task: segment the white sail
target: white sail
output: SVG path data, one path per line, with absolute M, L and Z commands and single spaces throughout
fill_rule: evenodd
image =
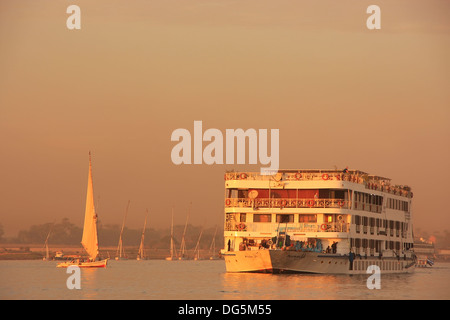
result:
M 93 189 L 92 167 L 91 162 L 91 156 L 89 152 L 89 170 L 87 192 L 86 202 L 85 217 L 82 240 L 81 243 L 92 261 L 96 259 L 99 253 L 98 246 L 97 223 L 97 215 L 95 211 Z

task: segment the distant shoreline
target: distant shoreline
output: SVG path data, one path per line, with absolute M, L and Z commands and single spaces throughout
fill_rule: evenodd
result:
M 45 249 L 41 245 L 31 244 L 0 244 L 0 260 L 42 260 L 45 256 Z M 50 260 L 53 260 L 56 252 L 63 252 L 64 255 L 79 255 L 84 256 L 86 255 L 82 247 L 80 246 L 60 245 L 62 246 L 51 246 L 49 249 Z M 147 259 L 164 259 L 170 255 L 170 249 L 155 249 L 149 248 L 145 250 Z M 106 247 L 104 248 L 100 248 L 100 256 L 107 258 L 114 259 L 116 255 L 117 247 Z M 135 260 L 138 252 L 138 248 L 134 247 L 125 247 L 125 252 L 128 259 Z M 209 259 L 210 254 L 209 250 L 204 249 L 200 251 L 200 257 Z M 194 257 L 194 250 L 186 250 L 186 256 L 190 258 Z M 216 255 L 220 250 L 216 250 Z

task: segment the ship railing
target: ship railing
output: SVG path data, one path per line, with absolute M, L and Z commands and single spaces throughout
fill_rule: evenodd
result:
M 225 227 L 225 231 L 239 231 L 250 232 L 265 233 L 268 235 L 274 233 L 286 233 L 291 236 L 298 232 L 349 232 L 349 225 L 345 223 L 286 223 L 275 223 L 253 222 L 242 222 L 238 223 L 232 222 L 228 222 Z
M 340 208 L 351 209 L 351 201 L 340 199 L 325 199 L 305 198 L 301 199 L 283 198 L 257 198 L 253 199 L 247 198 L 225 198 L 225 207 L 243 207 L 256 209 L 261 208 L 331 208 Z
M 412 198 L 413 194 L 410 188 L 406 186 L 390 185 L 390 183 L 384 180 L 371 179 L 367 174 L 355 173 L 347 173 L 332 171 L 323 171 L 319 172 L 282 172 L 272 175 L 265 175 L 255 172 L 231 172 L 225 173 L 225 180 L 244 180 L 273 181 L 277 182 L 290 181 L 346 181 L 360 184 L 364 184 L 366 189 L 377 190 L 396 195 Z
M 231 172 L 225 173 L 225 180 L 249 180 L 278 181 L 276 182 L 285 181 L 312 181 L 316 180 L 321 181 L 331 180 L 344 181 L 348 181 L 358 183 L 364 183 L 366 178 L 362 176 L 363 175 L 338 172 L 331 172 L 294 172 L 290 173 L 286 172 L 280 172 L 273 175 L 263 175 L 259 173 L 255 172 Z

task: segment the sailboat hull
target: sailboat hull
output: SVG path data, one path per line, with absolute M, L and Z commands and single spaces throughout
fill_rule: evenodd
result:
M 108 259 L 104 259 L 104 260 L 88 262 L 66 262 L 60 263 L 56 266 L 59 268 L 66 268 L 72 266 L 77 266 L 80 268 L 106 268 Z

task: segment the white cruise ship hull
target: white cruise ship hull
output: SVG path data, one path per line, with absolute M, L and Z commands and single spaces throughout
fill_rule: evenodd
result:
M 385 258 L 373 257 L 358 257 L 351 264 L 347 255 L 295 251 L 287 250 L 271 250 L 261 250 L 245 251 L 227 252 L 223 254 L 225 259 L 227 272 L 249 272 L 272 273 L 306 273 L 329 274 L 366 274 L 367 268 L 371 265 L 377 265 L 382 273 L 408 273 L 414 271 L 415 261 L 411 258 L 406 259 L 394 257 Z

